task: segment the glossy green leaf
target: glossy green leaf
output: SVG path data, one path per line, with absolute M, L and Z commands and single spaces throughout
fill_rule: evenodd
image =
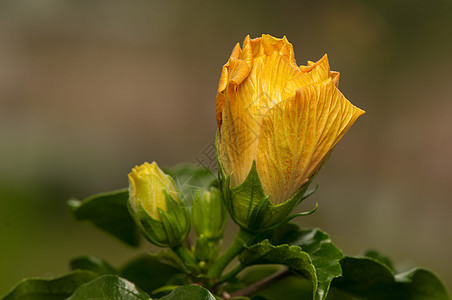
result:
M 174 276 L 180 273 L 180 271 L 174 267 L 162 261 L 155 257 L 149 255 L 145 255 L 139 257 L 128 263 L 122 268 L 121 275 L 122 277 L 135 283 L 140 288 L 150 294 L 156 289 L 167 284 Z
M 250 299 L 255 300 L 264 300 L 262 299 L 270 300 L 281 299 L 281 295 L 284 295 L 284 300 L 291 300 L 308 299 L 312 298 L 312 282 L 303 277 L 294 275 L 288 272 L 285 276 L 286 276 L 272 284 L 266 286 L 253 293 Z M 238 295 L 242 295 L 240 291 L 246 291 L 248 287 L 262 280 L 264 280 L 276 272 L 281 270 L 282 266 L 272 265 L 256 265 L 248 268 L 239 274 L 238 278 L 229 284 L 226 289 L 229 294 Z M 237 296 L 231 299 L 239 299 Z
M 162 297 L 161 300 L 215 300 L 215 297 L 206 289 L 200 286 L 194 285 L 186 285 L 179 287 L 166 296 Z
M 251 266 L 245 269 L 241 272 L 234 278 L 229 281 L 225 288 L 225 292 L 232 293 L 239 290 L 251 285 L 271 275 L 281 269 L 281 266 L 273 265 L 254 265 L 256 266 Z
M 190 206 L 193 202 L 194 197 L 199 189 L 207 190 L 211 187 L 218 187 L 219 183 L 217 177 L 208 169 L 198 165 L 190 164 L 182 164 L 169 168 L 165 168 L 164 171 L 168 174 L 172 176 L 178 187 L 181 192 L 185 195 L 187 202 Z
M 177 288 L 181 286 L 182 285 L 166 285 L 154 290 L 151 295 L 152 297 L 161 299 L 160 298 L 167 295 Z M 188 282 L 187 284 L 189 284 Z
M 301 247 L 304 251 L 308 253 L 315 268 L 318 282 L 318 285 L 315 299 L 321 300 L 326 298 L 332 280 L 342 275 L 342 271 L 340 261 L 343 257 L 342 251 L 333 244 L 328 234 L 318 229 L 299 230 L 299 237 L 292 243 Z
M 104 275 L 79 287 L 71 297 L 67 298 L 67 300 L 110 300 L 114 299 L 129 300 L 145 300 L 152 299 L 147 294 L 138 288 L 132 283 L 124 279 L 114 275 Z
M 297 276 L 289 276 L 279 281 L 275 284 L 271 285 L 263 289 L 250 299 L 255 300 L 257 295 L 263 299 L 272 300 L 280 300 L 278 299 L 291 300 L 308 299 L 312 298 L 312 283 L 304 278 Z M 283 295 L 283 297 L 280 296 Z
M 405 284 L 409 285 L 409 292 L 411 299 L 422 300 L 431 299 L 442 300 L 446 300 L 450 298 L 447 291 L 442 283 L 437 276 L 433 273 L 427 270 L 419 268 L 416 268 L 409 271 L 395 275 L 396 281 L 398 285 Z
M 393 263 L 392 263 L 391 259 L 387 256 L 386 256 L 375 250 L 366 250 L 362 255 L 362 256 L 372 258 L 385 265 L 391 270 L 394 271 Z
M 270 240 L 272 244 L 276 245 L 285 244 L 291 244 L 297 241 L 297 240 L 300 236 L 301 235 L 299 226 L 293 223 L 287 223 L 278 227 L 267 234 L 267 238 Z
M 129 245 L 134 246 L 138 246 L 140 241 L 140 234 L 137 226 L 129 213 L 127 206 L 128 198 L 128 189 L 123 189 L 110 192 L 97 194 L 80 201 L 72 199 L 68 203 L 76 220 L 89 220 L 97 227 L 109 233 Z
M 372 258 L 360 257 L 345 257 L 341 262 L 343 273 L 343 277 L 333 280 L 332 286 L 339 289 L 356 296 L 371 300 L 383 299 L 388 300 L 406 299 L 421 300 L 449 300 L 450 297 L 439 279 L 432 273 L 426 270 L 417 268 L 404 273 L 394 275 L 391 269 L 380 262 Z
M 70 265 L 71 269 L 74 270 L 78 269 L 83 270 L 87 270 L 92 271 L 100 275 L 111 274 L 117 274 L 116 269 L 103 259 L 93 256 L 81 256 L 71 260 Z
M 318 229 L 312 229 L 300 230 L 297 224 L 288 223 L 272 231 L 269 236 L 272 242 L 276 244 L 288 244 L 300 246 L 304 251 L 308 253 L 316 270 L 318 282 L 318 287 L 315 299 L 325 299 L 328 293 L 331 282 L 334 278 L 341 276 L 342 272 L 340 262 L 343 257 L 342 251 L 333 244 L 328 234 Z
M 317 277 L 315 268 L 308 254 L 302 250 L 300 246 L 290 246 L 286 244 L 275 246 L 271 244 L 268 240 L 264 240 L 263 242 L 246 248 L 239 257 L 240 262 L 244 265 L 247 266 L 258 264 L 280 264 L 288 266 L 293 271 L 296 273 L 302 274 L 306 277 L 311 280 L 313 286 L 314 294 L 317 290 Z
M 189 273 L 188 269 L 180 258 L 174 251 L 170 250 L 162 250 L 157 253 L 149 253 L 150 256 L 155 258 L 162 262 L 171 266 L 183 273 Z
M 37 278 L 32 278 L 24 279 L 17 284 L 7 295 L 2 298 L 2 300 L 59 300 L 65 299 L 73 293 L 78 287 L 97 278 L 98 274 L 88 271 L 77 270 L 63 276 L 51 279 Z

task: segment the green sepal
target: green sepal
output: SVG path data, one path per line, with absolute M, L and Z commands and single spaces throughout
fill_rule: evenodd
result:
M 182 206 L 167 193 L 165 193 L 166 197 L 166 211 L 159 209 L 161 220 L 157 220 L 151 217 L 142 206 L 139 202 L 135 215 L 129 203 L 129 210 L 135 219 L 142 232 L 149 241 L 154 244 L 161 247 L 174 247 L 180 245 L 186 238 L 190 230 L 190 222 L 188 208 Z
M 198 261 L 202 261 L 207 262 L 213 261 L 219 254 L 221 246 L 221 240 L 213 240 L 203 235 L 202 235 L 197 238 L 195 245 L 194 252 L 195 257 Z
M 67 298 L 67 300 L 84 300 L 88 299 L 105 300 L 117 299 L 126 300 L 150 300 L 150 296 L 141 290 L 132 283 L 122 278 L 115 275 L 104 275 L 79 287 L 71 297 Z
M 104 231 L 109 233 L 129 245 L 135 247 L 139 245 L 140 241 L 140 237 L 139 230 L 128 210 L 129 194 L 128 188 L 108 192 L 95 194 L 82 200 L 72 199 L 68 201 L 68 204 L 74 217 L 78 220 L 89 220 L 97 227 Z
M 225 174 L 220 162 L 220 176 L 222 188 L 226 205 L 234 221 L 241 227 L 247 230 L 258 232 L 264 232 L 276 227 L 290 220 L 289 215 L 296 206 L 302 201 L 311 181 L 309 181 L 305 184 L 290 198 L 284 202 L 276 205 L 272 204 L 269 200 L 269 195 L 265 195 L 257 170 L 255 161 L 254 160 L 251 169 L 248 175 L 242 184 L 233 188 L 230 187 L 230 177 Z
M 93 272 L 85 270 L 77 270 L 59 277 L 49 279 L 41 278 L 27 278 L 20 281 L 17 285 L 13 287 L 11 291 L 1 299 L 4 300 L 13 300 L 17 299 L 24 300 L 45 299 L 52 300 L 62 300 L 73 294 L 75 290 L 84 284 L 97 278 L 99 275 Z
M 304 252 L 300 246 L 291 246 L 286 244 L 274 246 L 267 239 L 262 242 L 246 248 L 240 255 L 239 259 L 242 265 L 247 266 L 259 264 L 280 264 L 285 265 L 291 269 L 294 273 L 302 275 L 311 280 L 313 287 L 313 295 L 316 295 L 318 283 L 317 276 L 315 266 L 314 266 L 308 253 Z

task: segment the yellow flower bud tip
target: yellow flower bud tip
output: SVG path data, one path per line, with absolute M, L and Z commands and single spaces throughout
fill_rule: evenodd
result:
M 306 181 L 314 175 L 330 152 L 356 120 L 364 111 L 351 104 L 338 89 L 339 73 L 331 71 L 326 54 L 318 62 L 308 61 L 306 66 L 297 66 L 292 45 L 284 36 L 281 40 L 265 34 L 253 40 L 246 36 L 242 49 L 238 44 L 234 49 L 228 61 L 223 67 L 219 82 L 216 100 L 216 111 L 219 134 L 218 145 L 218 158 L 225 174 L 230 175 L 231 188 L 241 184 L 249 173 L 254 160 L 256 161 L 257 171 L 264 191 L 274 205 L 284 202 L 297 192 Z
M 153 218 L 160 221 L 161 219 L 159 209 L 166 212 L 166 192 L 177 202 L 180 203 L 176 187 L 172 178 L 161 170 L 155 162 L 151 164 L 145 162 L 145 163 L 132 169 L 132 172 L 128 174 L 129 182 L 129 200 L 133 211 L 137 211 L 139 204 Z

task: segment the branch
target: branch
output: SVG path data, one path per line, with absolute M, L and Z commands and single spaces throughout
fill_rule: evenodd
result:
M 240 290 L 234 292 L 229 295 L 232 297 L 243 296 L 247 296 L 252 294 L 260 290 L 265 287 L 285 278 L 289 276 L 290 274 L 289 270 L 288 269 L 285 269 L 278 271 L 267 277 L 251 285 Z

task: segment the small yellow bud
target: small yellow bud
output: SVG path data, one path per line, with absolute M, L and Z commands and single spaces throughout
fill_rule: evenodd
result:
M 129 180 L 129 210 L 132 216 L 144 235 L 153 243 L 158 246 L 165 247 L 177 247 L 184 241 L 188 234 L 190 229 L 190 223 L 188 210 L 185 206 L 173 180 L 170 176 L 166 174 L 153 162 L 152 164 L 146 163 L 140 166 L 136 166 L 128 176 Z
M 132 169 L 132 172 L 128 174 L 129 182 L 129 199 L 132 210 L 136 212 L 140 203 L 147 213 L 153 218 L 160 221 L 161 217 L 158 210 L 167 211 L 166 192 L 177 202 L 180 203 L 179 196 L 173 179 L 159 168 L 155 162 L 151 164 L 145 162 L 145 163 Z

